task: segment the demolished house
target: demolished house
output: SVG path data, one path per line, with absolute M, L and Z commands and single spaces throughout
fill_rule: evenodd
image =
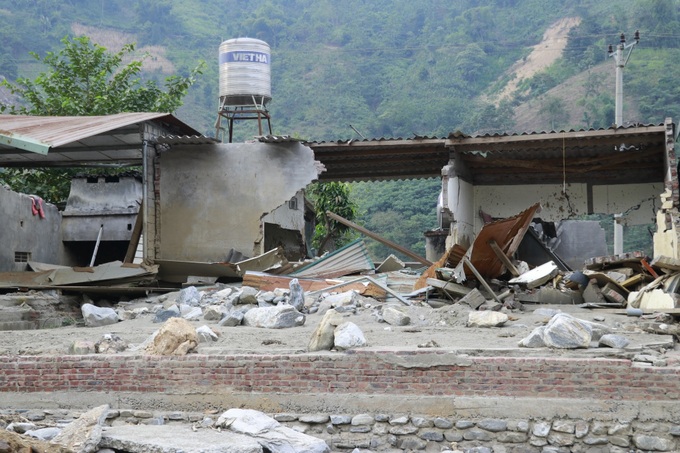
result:
M 128 191 L 116 180 L 76 181 L 71 208 L 61 212 L 33 197 L 0 190 L 0 200 L 10 213 L 8 237 L 16 253 L 1 257 L 11 271 L 29 267 L 32 272 L 1 273 L 0 334 L 6 356 L 0 390 L 24 407 L 44 407 L 45 376 L 50 376 L 49 400 L 60 407 L 105 403 L 118 395 L 120 409 L 99 408 L 105 428 L 99 446 L 144 452 L 159 445 L 129 446 L 145 436 L 130 431 L 150 425 L 200 419 L 190 429 L 216 434 L 234 423 L 174 413 L 156 416 L 139 408 L 249 407 L 318 414 L 307 418 L 280 413 L 282 422 L 318 434 L 320 451 L 376 446 L 440 450 L 459 440 L 461 449 L 479 447 L 481 442 L 511 442 L 519 449 L 526 445 L 635 445 L 644 450 L 654 442 L 671 452 L 677 445 L 677 357 L 665 353 L 674 348 L 680 329 L 667 317 L 676 313 L 680 260 L 677 258 L 678 187 L 672 124 L 550 133 L 475 137 L 454 134 L 449 137 L 305 143 L 280 137 L 265 137 L 251 144 L 220 144 L 176 124 L 171 133 L 159 132 L 174 117 L 158 117 L 72 141 L 30 149 L 35 140 L 11 141 L 22 134 L 1 135 L 0 164 L 30 166 L 58 165 L 80 155 L 93 161 L 117 162 L 114 143 L 121 147 L 121 161 L 142 165 L 141 198 L 136 178 L 127 195 L 115 207 L 94 195 L 114 184 L 113 192 Z M 430 245 L 425 259 L 345 219 L 332 217 L 415 260 L 407 263 L 394 256 L 374 264 L 362 239 L 315 259 L 301 259 L 310 224 L 303 189 L 312 181 L 381 180 L 440 176 L 443 186 L 439 205 L 440 228 L 425 234 Z M 647 223 L 655 219 L 654 258 L 637 251 L 608 253 L 600 226 L 578 218 L 586 213 L 616 214 L 621 221 Z M 19 333 L 1 331 L 62 326 L 62 320 L 42 307 L 55 307 L 69 296 L 81 313 L 71 313 L 86 328 L 70 328 L 68 349 L 48 333 L 30 337 L 30 349 L 7 340 Z M 124 260 L 86 266 L 59 266 L 67 252 L 90 256 L 85 251 L 105 242 L 128 242 Z M 610 417 L 618 435 L 603 439 L 600 418 Z M 94 294 L 127 296 L 113 307 L 94 299 Z M 136 236 L 140 240 L 144 263 L 130 264 Z M 187 436 L 177 425 L 167 423 L 173 444 Z M 600 315 L 585 321 L 582 308 L 598 308 Z M 600 361 L 578 352 L 595 347 Z M 97 328 L 118 327 L 93 340 Z M 320 415 L 330 408 L 354 416 Z M 103 236 L 108 226 L 123 236 Z M 387 421 L 400 420 L 398 429 L 387 428 Z M 641 425 L 661 433 L 637 433 Z M 371 440 L 351 436 L 371 432 Z M 56 361 L 47 354 L 69 354 Z M 528 304 L 552 306 L 526 310 Z M 558 358 L 544 348 L 560 349 Z M 641 383 L 654 382 L 653 393 Z M 417 413 L 434 414 L 431 422 Z
M 190 275 L 205 273 L 192 265 L 243 261 L 280 247 L 284 256 L 294 260 L 306 258 L 315 218 L 302 190 L 324 169 L 313 158 L 312 151 L 295 140 L 278 140 L 274 143 L 220 144 L 200 134 L 171 115 L 151 113 L 128 113 L 101 117 L 43 117 L 3 116 L 0 152 L 0 165 L 19 167 L 95 166 L 100 165 L 141 166 L 141 174 L 114 176 L 88 176 L 74 179 L 65 209 L 61 212 L 36 196 L 19 194 L 6 189 L 2 192 L 3 206 L 10 215 L 3 217 L 3 244 L 7 244 L 0 257 L 0 271 L 24 271 L 29 262 L 85 267 L 116 260 L 132 262 L 139 242 L 138 257 L 151 263 L 163 262 L 171 281 L 182 282 Z M 212 272 L 219 276 L 241 277 L 242 272 L 221 271 L 213 266 Z
M 445 139 L 422 137 L 410 139 L 325 142 L 309 144 L 327 168 L 322 180 L 355 180 L 426 177 L 438 173 L 442 178 L 442 190 L 438 204 L 440 229 L 426 233 L 428 253 L 436 249 L 440 253 L 427 257 L 439 261 L 423 276 L 417 288 L 433 283 L 440 288 L 449 284 L 445 297 L 462 297 L 470 288 L 459 289 L 459 294 L 450 293 L 451 283 L 459 284 L 471 279 L 493 300 L 495 292 L 487 281 L 506 287 L 523 272 L 547 263 L 553 263 L 545 281 L 528 286 L 520 280 L 514 286 L 518 299 L 525 302 L 566 303 L 588 303 L 624 307 L 631 292 L 644 289 L 646 284 L 661 285 L 657 278 L 669 274 L 652 264 L 678 259 L 676 222 L 678 211 L 678 190 L 674 124 L 668 119 L 661 125 L 638 125 L 600 130 L 585 130 L 542 133 L 471 136 L 455 132 Z M 622 250 L 622 225 L 656 223 L 653 258 L 638 251 L 626 253 Z M 574 295 L 575 282 L 566 290 L 547 289 L 541 292 L 535 288 L 575 271 L 595 274 L 596 288 Z M 587 214 L 609 214 L 616 218 L 614 256 L 607 249 L 603 231 L 597 222 L 578 220 Z M 667 299 L 656 308 L 675 308 Z M 436 275 L 445 282 L 431 281 Z

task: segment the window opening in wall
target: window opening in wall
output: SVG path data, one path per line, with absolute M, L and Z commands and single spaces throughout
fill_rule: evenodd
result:
M 88 177 L 87 178 L 87 183 L 98 183 L 99 178 L 98 177 L 94 177 L 90 176 Z
M 296 197 L 294 197 L 289 200 L 288 205 L 290 210 L 297 210 L 298 208 L 298 201 Z
M 15 257 L 14 261 L 18 263 L 25 263 L 31 260 L 31 252 L 19 251 L 15 251 Z
M 108 183 L 116 183 L 120 182 L 120 180 L 118 176 L 106 176 L 105 178 L 105 182 Z

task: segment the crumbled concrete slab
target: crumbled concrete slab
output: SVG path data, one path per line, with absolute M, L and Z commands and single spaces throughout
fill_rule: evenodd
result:
M 257 441 L 245 435 L 227 431 L 219 431 L 211 429 L 202 429 L 195 431 L 188 424 L 178 425 L 125 425 L 108 427 L 103 433 L 99 448 L 109 448 L 132 453 L 143 453 L 151 451 L 158 453 L 174 453 L 180 451 L 184 453 L 262 453 L 263 449 Z

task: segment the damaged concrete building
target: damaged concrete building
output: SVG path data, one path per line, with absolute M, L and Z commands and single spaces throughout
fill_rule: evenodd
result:
M 141 165 L 141 181 L 131 177 L 88 177 L 74 179 L 67 206 L 62 212 L 34 197 L 5 191 L 7 213 L 13 205 L 17 214 L 3 217 L 3 234 L 7 236 L 0 271 L 24 270 L 27 261 L 39 261 L 52 264 L 86 266 L 96 246 L 101 254 L 97 262 L 124 258 L 139 213 L 141 224 L 143 258 L 151 262 L 225 262 L 229 256 L 252 257 L 282 245 L 290 259 L 305 259 L 314 219 L 302 190 L 324 169 L 314 158 L 312 150 L 295 140 L 278 140 L 272 143 L 220 144 L 200 134 L 171 115 L 135 113 L 103 117 L 53 118 L 3 116 L 0 120 L 3 125 L 0 165 L 26 168 L 37 167 L 116 165 Z M 31 215 L 32 203 L 41 203 L 42 216 Z
M 624 222 L 629 225 L 659 223 L 653 245 L 658 252 L 677 246 L 677 234 L 673 219 L 677 219 L 678 185 L 675 151 L 675 126 L 669 118 L 661 125 L 636 125 L 612 129 L 473 136 L 455 132 L 445 139 L 422 137 L 392 140 L 388 139 L 310 143 L 317 157 L 328 169 L 321 179 L 344 181 L 378 179 L 442 177 L 442 190 L 439 203 L 440 229 L 426 233 L 428 243 L 440 243 L 428 249 L 440 254 L 455 243 L 468 248 L 485 222 L 513 215 L 534 203 L 540 203 L 541 209 L 538 215 L 542 221 L 567 224 L 586 214 L 616 215 L 617 223 L 614 252 L 621 253 L 621 227 Z M 586 247 L 563 247 L 563 254 L 580 268 L 585 258 L 599 255 L 603 248 L 593 248 L 591 225 L 586 224 L 584 234 L 579 234 L 579 224 L 573 224 L 563 239 L 565 243 L 576 245 L 586 242 Z M 678 250 L 671 250 L 667 256 L 677 257 Z M 433 261 L 439 258 L 434 252 L 428 258 Z
M 663 319 L 644 321 L 654 325 L 652 333 L 617 313 L 589 315 L 589 329 L 641 333 L 635 349 L 614 348 L 592 352 L 588 341 L 577 350 L 520 349 L 515 334 L 544 327 L 551 315 L 535 310 L 478 310 L 476 305 L 422 298 L 413 303 L 391 290 L 396 302 L 348 291 L 353 306 L 332 306 L 320 295 L 338 287 L 387 292 L 379 280 L 368 276 L 330 284 L 329 276 L 303 273 L 245 275 L 242 286 L 206 285 L 205 309 L 202 320 L 216 325 L 221 338 L 197 346 L 196 355 L 154 357 L 137 348 L 105 355 L 86 347 L 59 358 L 38 353 L 0 354 L 0 396 L 35 411 L 51 400 L 62 409 L 114 402 L 110 417 L 146 429 L 150 423 L 163 423 L 175 438 L 180 428 L 172 423 L 202 421 L 226 407 L 247 407 L 275 414 L 278 422 L 325 438 L 334 451 L 375 450 L 564 451 L 676 451 L 680 445 L 679 367 L 674 330 Z M 474 262 L 480 284 L 510 266 L 530 222 L 557 222 L 556 230 L 578 233 L 561 237 L 566 259 L 574 267 L 598 249 L 589 241 L 600 233 L 585 227 L 588 245 L 572 256 L 566 254 L 584 241 L 581 227 L 562 225 L 589 213 L 615 214 L 628 223 L 656 221 L 655 254 L 678 259 L 678 185 L 674 126 L 670 119 L 659 125 L 636 125 L 612 129 L 471 137 L 456 132 L 448 137 L 301 143 L 284 137 L 263 137 L 254 143 L 222 144 L 200 134 L 167 114 L 128 114 L 103 118 L 55 119 L 0 117 L 0 165 L 34 167 L 88 162 L 125 163 L 142 165 L 141 207 L 133 225 L 130 211 L 121 212 L 118 230 L 129 231 L 141 224 L 144 259 L 160 268 L 157 274 L 179 285 L 189 276 L 235 275 L 232 262 L 284 248 L 294 257 L 309 237 L 309 220 L 302 190 L 312 181 L 346 181 L 441 177 L 440 229 L 427 233 L 431 262 L 447 251 L 459 252 L 459 263 Z M 28 261 L 61 261 L 74 240 L 92 245 L 92 234 L 106 222 L 102 208 L 88 211 L 74 203 L 71 218 L 84 217 L 90 224 L 65 243 L 63 213 L 48 205 L 33 215 L 34 198 L 0 190 L 0 200 L 13 214 L 3 220 L 11 231 L 12 254 L 3 249 L 1 265 L 16 271 Z M 276 292 L 311 275 L 316 286 L 304 289 L 313 302 L 294 315 L 295 329 L 309 328 L 302 340 L 293 332 L 264 331 L 233 318 L 223 325 L 220 310 L 236 305 L 293 312 L 292 306 L 275 305 Z M 358 350 L 304 350 L 312 330 L 339 329 L 347 318 L 370 327 L 375 344 Z M 187 294 L 202 295 L 190 285 L 173 296 L 146 297 L 134 307 L 125 303 L 118 308 L 134 326 L 154 330 L 151 321 Z M 501 313 L 512 326 L 497 330 L 467 325 L 457 315 Z M 524 272 L 515 285 L 557 287 L 556 267 L 530 281 Z M 387 309 L 411 310 L 412 324 L 370 324 L 388 320 Z M 71 131 L 96 122 L 101 129 L 64 133 L 65 123 L 50 130 L 50 121 L 66 121 Z M 497 303 L 481 294 L 470 277 L 464 295 L 476 293 L 482 305 Z M 505 239 L 494 244 L 489 238 L 496 228 Z M 243 349 L 244 336 L 259 348 Z M 135 330 L 140 346 L 148 339 Z M 145 277 L 155 277 L 155 269 L 145 269 Z M 488 337 L 498 342 L 485 350 Z M 672 271 L 678 264 L 659 263 Z M 54 250 L 39 247 L 49 240 Z M 87 327 L 85 335 L 103 327 Z M 467 250 L 482 252 L 481 260 Z M 98 179 L 88 184 L 112 184 Z

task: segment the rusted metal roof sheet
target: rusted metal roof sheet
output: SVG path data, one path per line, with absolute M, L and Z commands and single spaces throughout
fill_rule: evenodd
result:
M 517 250 L 532 220 L 541 206 L 537 203 L 515 216 L 486 224 L 477 235 L 473 244 L 466 254 L 472 264 L 484 278 L 498 278 L 504 270 L 504 266 L 489 244 L 494 241 L 506 256 L 512 256 Z M 462 261 L 456 266 L 456 277 L 459 282 L 464 280 L 463 275 L 472 275 Z
M 163 131 L 185 135 L 200 135 L 200 133 L 168 113 L 145 112 L 98 116 L 60 117 L 52 116 L 48 117 L 13 115 L 0 115 L 0 166 L 74 166 L 98 163 L 141 163 L 141 152 L 143 140 L 141 124 L 151 122 Z

